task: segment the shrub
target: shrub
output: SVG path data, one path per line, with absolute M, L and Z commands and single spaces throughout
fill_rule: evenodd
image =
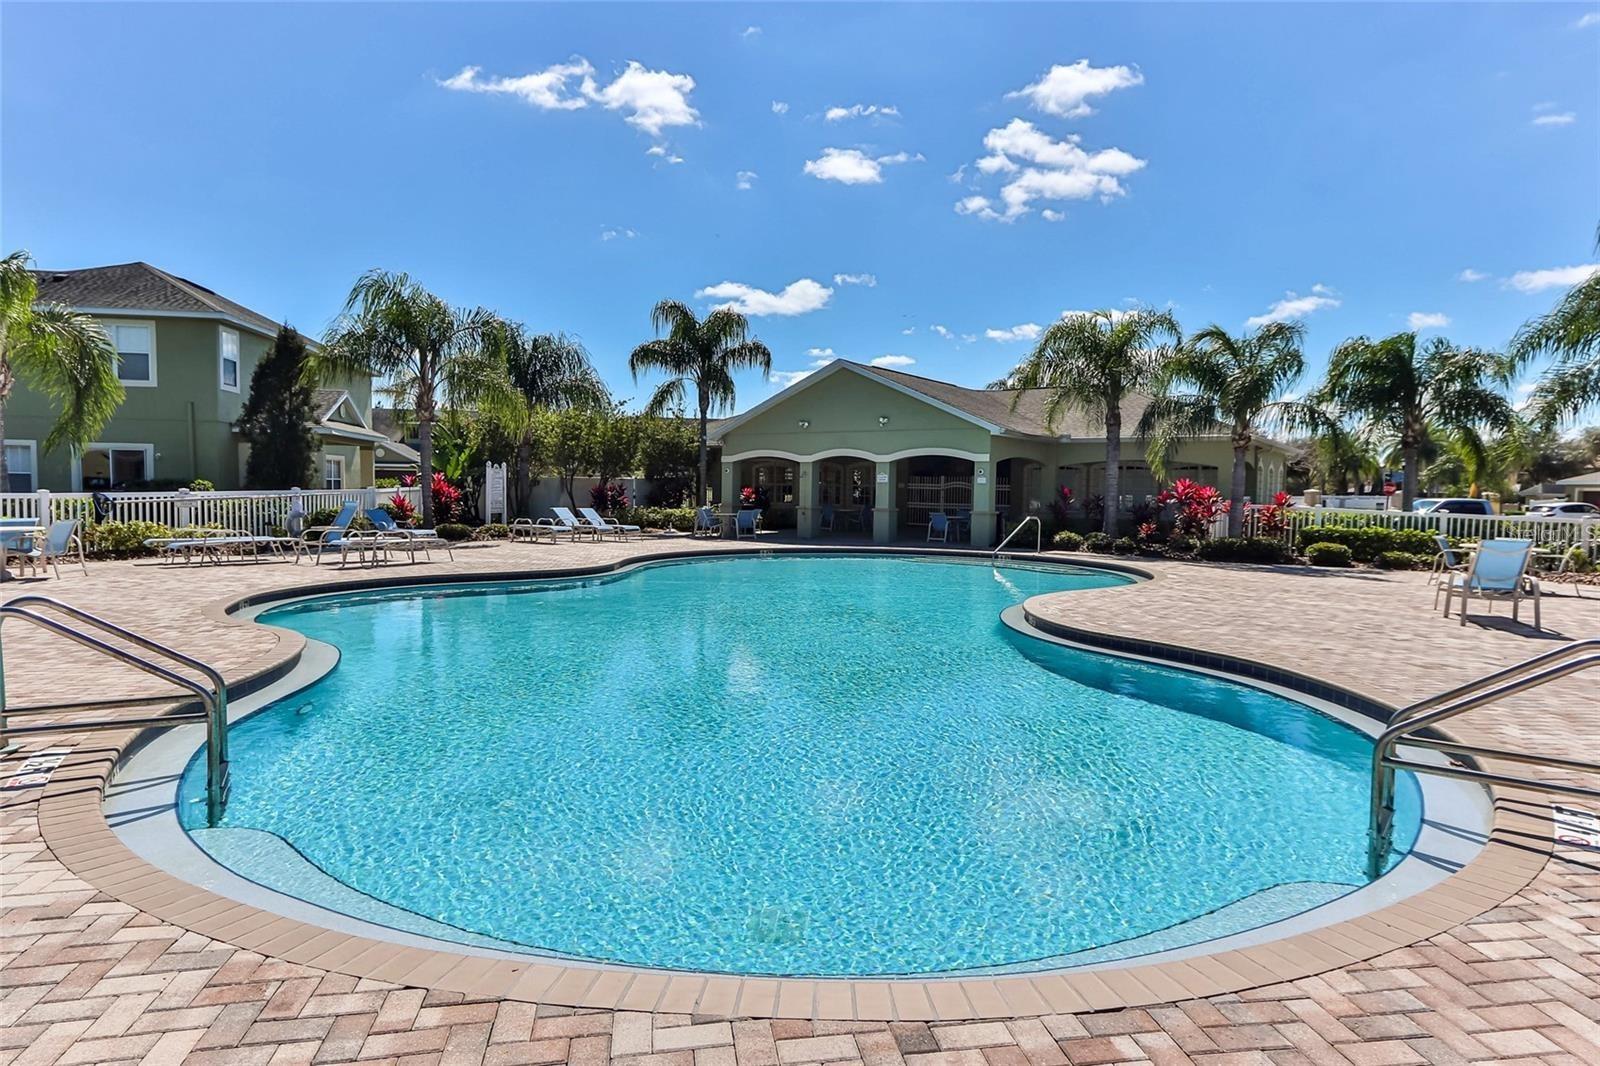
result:
M 189 490 L 193 492 L 211 492 L 215 491 L 215 484 L 207 479 L 197 478 L 188 483 Z
M 471 539 L 475 541 L 503 540 L 511 538 L 511 530 L 509 525 L 502 523 L 491 523 L 480 526 L 471 532 Z
M 1307 546 L 1306 553 L 1308 560 L 1312 566 L 1323 567 L 1347 567 L 1351 565 L 1352 557 L 1352 550 L 1344 544 L 1329 542 L 1318 542 Z
M 1131 537 L 1121 537 L 1111 543 L 1111 552 L 1120 555 L 1130 555 L 1138 553 L 1140 549 L 1140 543 Z
M 1109 553 L 1112 549 L 1113 538 L 1103 532 L 1094 532 L 1084 537 L 1084 546 L 1088 551 L 1102 554 Z
M 1374 558 L 1373 563 L 1378 569 L 1389 570 L 1413 570 L 1425 568 L 1430 564 L 1431 560 L 1429 556 L 1409 552 L 1397 551 L 1385 551 L 1380 553 Z
M 637 525 L 644 529 L 667 529 L 683 532 L 689 532 L 693 530 L 695 514 L 694 508 L 643 507 L 621 507 L 615 513 L 615 520 L 624 524 Z
M 1175 528 L 1177 532 L 1196 538 L 1206 538 L 1214 519 L 1229 512 L 1231 503 L 1223 498 L 1219 490 L 1213 486 L 1202 485 L 1187 478 L 1180 478 L 1156 496 L 1155 501 L 1158 506 L 1176 505 L 1177 513 Z
M 1173 534 L 1167 539 L 1166 546 L 1169 554 L 1178 555 L 1189 555 L 1195 552 L 1197 544 L 1194 538 L 1181 534 Z
M 472 537 L 473 533 L 471 527 L 458 523 L 443 523 L 436 526 L 436 531 L 441 539 L 453 542 L 463 541 Z
M 1567 554 L 1566 561 L 1568 571 L 1576 573 L 1589 573 L 1595 570 L 1595 564 L 1582 546 L 1573 546 Z
M 1067 530 L 1062 530 L 1054 535 L 1051 540 L 1051 546 L 1056 550 L 1072 552 L 1079 552 L 1084 549 L 1085 539 L 1081 534 Z
M 152 538 L 173 537 L 175 533 L 174 529 L 158 523 L 137 520 L 133 521 L 112 521 L 96 523 L 80 531 L 84 539 L 85 557 L 99 559 L 120 559 L 142 557 L 156 554 L 155 549 L 144 546 L 143 541 Z
M 1348 548 L 1356 561 L 1371 562 L 1384 552 L 1403 552 L 1413 554 L 1432 554 L 1436 549 L 1433 533 L 1418 529 L 1392 529 L 1380 526 L 1323 526 L 1302 528 L 1297 535 L 1297 544 L 1303 552 L 1308 551 L 1310 545 L 1321 543 L 1340 544 Z
M 434 472 L 431 489 L 434 523 L 455 524 L 461 522 L 465 517 L 466 502 L 460 489 L 450 483 L 442 473 Z
M 1278 564 L 1290 561 L 1292 557 L 1288 548 L 1278 540 L 1266 537 L 1246 537 L 1234 538 L 1225 537 L 1201 542 L 1196 549 L 1197 557 L 1209 561 L 1263 564 Z
M 409 527 L 415 525 L 416 515 L 416 509 L 406 496 L 396 492 L 382 508 L 391 515 L 400 526 Z
M 400 487 L 400 479 L 397 477 L 381 477 L 374 480 L 374 487 L 381 489 L 392 489 Z
M 597 484 L 590 489 L 590 506 L 603 514 L 612 514 L 621 509 L 628 507 L 629 503 L 624 486 L 619 482 L 608 482 L 603 484 Z

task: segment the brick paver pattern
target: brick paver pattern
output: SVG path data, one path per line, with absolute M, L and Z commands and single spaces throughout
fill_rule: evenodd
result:
M 826 1022 L 805 1018 L 757 1020 L 716 1016 L 712 981 L 698 1001 L 642 1011 L 584 1011 L 513 1001 L 483 1000 L 324 972 L 260 956 L 159 921 L 78 880 L 56 860 L 38 833 L 36 790 L 0 795 L 0 1066 L 67 1064 L 513 1063 L 642 1066 L 1055 1066 L 1145 1062 L 1221 1066 L 1494 1062 L 1572 1066 L 1600 1063 L 1600 852 L 1561 848 L 1530 885 L 1500 906 L 1440 936 L 1344 969 L 1241 993 L 1144 1009 L 995 1021 Z M 1396 703 L 1549 646 L 1501 619 L 1460 629 L 1432 614 L 1419 575 L 1330 575 L 1157 563 L 1161 581 L 1134 594 L 1158 598 L 1162 611 L 1115 612 L 1117 589 L 1060 609 L 1077 624 L 1150 632 L 1307 670 Z M 90 575 L 6 589 L 53 593 L 217 660 L 232 675 L 273 654 L 274 635 L 203 618 L 198 607 L 258 589 L 361 575 L 274 563 L 173 571 L 125 563 L 92 565 Z M 1600 757 L 1593 675 L 1587 688 L 1568 685 L 1526 713 L 1524 729 L 1502 723 L 1490 730 L 1526 744 L 1555 742 L 1565 752 Z M 37 635 L 8 632 L 8 680 L 37 698 L 63 675 L 128 691 L 127 676 L 53 646 L 36 656 Z M 603 562 L 659 548 L 648 542 L 625 545 L 498 546 L 434 568 L 465 573 Z M 1547 602 L 1546 623 L 1567 637 L 1600 633 L 1600 601 L 1568 597 Z

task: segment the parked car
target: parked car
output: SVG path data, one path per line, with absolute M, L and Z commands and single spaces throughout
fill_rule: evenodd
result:
M 1528 517 L 1557 518 L 1575 518 L 1600 520 L 1600 508 L 1589 502 L 1567 502 L 1531 503 L 1527 510 Z
M 1444 498 L 1435 500 L 1420 500 L 1414 502 L 1413 510 L 1420 513 L 1478 515 L 1491 515 L 1495 513 L 1489 501 L 1481 498 Z

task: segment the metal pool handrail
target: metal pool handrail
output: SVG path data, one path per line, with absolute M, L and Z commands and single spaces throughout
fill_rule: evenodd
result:
M 163 680 L 191 694 L 201 702 L 202 710 L 137 718 L 113 718 L 56 722 L 39 725 L 10 726 L 9 716 L 47 714 L 171 703 L 180 697 L 171 694 L 11 706 L 6 699 L 3 660 L 0 656 L 0 737 L 110 729 L 163 728 L 203 721 L 207 727 L 207 824 L 215 825 L 222 817 L 229 791 L 227 745 L 227 691 L 221 674 L 211 666 L 156 641 L 53 598 L 27 594 L 0 605 L 0 624 L 11 617 L 23 620 Z M 90 628 L 118 638 L 202 675 L 204 683 L 85 631 Z M 81 625 L 76 627 L 33 608 L 58 612 Z
M 1394 751 L 1400 743 L 1453 754 L 1508 761 L 1576 772 L 1600 774 L 1600 764 L 1560 757 L 1497 749 L 1413 735 L 1421 729 L 1600 664 L 1600 638 L 1590 638 L 1573 642 L 1411 705 L 1397 712 L 1374 746 L 1369 827 L 1368 874 L 1376 879 L 1392 844 L 1396 771 L 1400 769 L 1578 798 L 1600 799 L 1600 789 L 1523 778 L 1460 766 L 1439 766 L 1401 759 Z
M 1001 552 L 1012 539 L 1032 522 L 1036 529 L 1036 543 L 1035 554 L 1042 550 L 1042 524 L 1037 515 L 1028 515 L 1011 531 L 991 553 L 991 560 L 996 559 Z

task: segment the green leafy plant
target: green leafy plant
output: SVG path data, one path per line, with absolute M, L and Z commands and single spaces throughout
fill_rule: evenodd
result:
M 1072 552 L 1079 552 L 1084 550 L 1085 540 L 1084 536 L 1069 530 L 1062 530 L 1054 535 L 1051 541 L 1052 547 L 1057 550 Z
M 1352 561 L 1351 549 L 1343 544 L 1327 542 L 1321 542 L 1310 545 L 1306 550 L 1307 559 L 1312 566 L 1341 568 L 1350 566 Z
M 1196 539 L 1182 534 L 1172 534 L 1166 542 L 1166 548 L 1169 554 L 1179 556 L 1186 556 L 1194 553 L 1198 543 Z
M 689 533 L 694 528 L 695 512 L 694 508 L 643 507 L 634 506 L 617 509 L 616 518 L 619 523 L 637 525 L 644 529 L 666 529 Z
M 279 329 L 271 349 L 260 359 L 252 373 L 248 395 L 237 423 L 250 448 L 246 462 L 245 485 L 252 489 L 282 489 L 311 484 L 318 443 L 310 426 L 313 415 L 313 395 L 307 372 L 309 355 L 304 338 L 285 324 Z
M 172 528 L 158 523 L 134 520 L 101 522 L 87 527 L 82 532 L 86 557 L 97 559 L 121 559 L 153 556 L 158 549 L 145 546 L 144 541 L 153 538 L 170 538 L 177 534 Z
M 1131 537 L 1119 537 L 1111 543 L 1111 551 L 1118 555 L 1130 555 L 1137 554 L 1141 547 L 1139 542 Z
M 436 531 L 440 538 L 447 541 L 456 542 L 468 540 L 474 535 L 471 527 L 458 523 L 444 523 L 436 526 Z
M 1292 554 L 1287 546 L 1274 538 L 1262 537 L 1224 537 L 1200 542 L 1196 550 L 1197 557 L 1207 561 L 1264 564 L 1280 564 L 1292 561 Z
M 510 538 L 511 532 L 509 525 L 502 523 L 490 523 L 478 527 L 471 532 L 471 540 L 478 541 L 505 540 Z
M 1088 551 L 1103 554 L 1110 553 L 1114 538 L 1103 532 L 1095 532 L 1087 535 L 1084 539 L 1084 546 Z
M 1431 562 L 1431 557 L 1423 555 L 1400 551 L 1382 551 L 1371 560 L 1376 568 L 1386 570 L 1414 570 L 1426 568 Z
M 196 478 L 189 483 L 187 487 L 193 492 L 211 492 L 215 491 L 215 485 L 211 481 L 201 478 Z

